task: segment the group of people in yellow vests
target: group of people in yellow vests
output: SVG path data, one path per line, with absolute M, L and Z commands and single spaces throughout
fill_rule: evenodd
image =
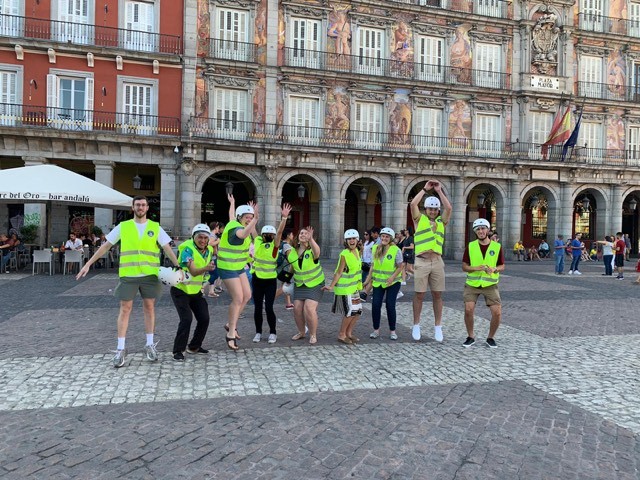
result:
M 205 223 L 193 227 L 191 238 L 179 245 L 177 257 L 170 248 L 168 236 L 157 223 L 146 219 L 148 205 L 143 197 L 136 197 L 133 203 L 134 219 L 120 223 L 118 233 L 107 240 L 81 270 L 78 279 L 86 275 L 91 264 L 101 258 L 115 242 L 122 241 L 122 253 L 116 297 L 121 301 L 118 322 L 118 347 L 112 363 L 117 368 L 125 365 L 125 336 L 133 299 L 139 290 L 143 300 L 147 344 L 144 349 L 148 360 L 156 361 L 158 357 L 153 338 L 155 320 L 154 303 L 159 294 L 158 279 L 171 286 L 170 292 L 180 320 L 173 348 L 173 360 L 184 361 L 184 354 L 208 354 L 202 345 L 209 323 L 208 306 L 201 289 L 211 271 L 216 270 L 227 290 L 230 300 L 225 328 L 227 348 L 235 351 L 239 349 L 238 319 L 250 300 L 254 300 L 255 342 L 262 341 L 263 305 L 266 312 L 270 332 L 267 341 L 272 344 L 277 342 L 276 321 L 273 305 L 278 292 L 284 291 L 293 295 L 293 311 L 297 331 L 292 340 L 308 339 L 309 345 L 317 344 L 318 315 L 317 309 L 324 292 L 334 292 L 332 312 L 343 316 L 336 341 L 349 345 L 359 343 L 353 329 L 362 312 L 363 291 L 372 294 L 372 339 L 379 339 L 382 305 L 386 307 L 390 340 L 398 340 L 396 302 L 400 289 L 404 264 L 402 250 L 394 243 L 395 231 L 384 226 L 372 251 L 372 263 L 363 282 L 360 236 L 356 229 L 347 229 L 344 233 L 344 248 L 340 253 L 333 277 L 327 286 L 320 262 L 320 249 L 311 226 L 303 227 L 293 239 L 280 268 L 277 263 L 283 232 L 292 207 L 287 203 L 282 204 L 278 226 L 264 225 L 258 234 L 259 212 L 254 201 L 236 207 L 233 195 L 229 195 L 229 221 L 217 242 L 217 252 L 210 244 L 211 231 Z M 442 319 L 445 275 L 442 257 L 446 226 L 450 219 L 452 207 L 438 180 L 428 180 L 409 204 L 415 227 L 414 241 L 415 252 L 412 338 L 417 341 L 422 337 L 420 319 L 425 293 L 431 291 L 434 316 L 434 340 L 443 342 Z M 463 295 L 467 336 L 462 346 L 469 347 L 475 343 L 473 314 L 478 297 L 483 295 L 492 315 L 486 346 L 496 348 L 495 335 L 501 321 L 501 303 L 498 289 L 499 275 L 504 269 L 504 258 L 501 245 L 489 238 L 490 223 L 481 217 L 472 226 L 477 238 L 468 244 L 464 254 L 462 268 L 467 274 Z M 160 248 L 176 268 L 159 268 Z M 189 337 L 193 315 L 197 322 L 191 341 Z M 425 195 L 424 212 L 419 208 Z M 285 283 L 278 289 L 278 278 Z

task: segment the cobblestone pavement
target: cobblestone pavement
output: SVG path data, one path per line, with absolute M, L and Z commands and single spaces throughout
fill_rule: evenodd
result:
M 630 271 L 624 281 L 601 276 L 602 265 L 585 264 L 582 277 L 556 276 L 550 261 L 509 263 L 500 284 L 504 308 L 497 349 L 486 348 L 482 341 L 488 329 L 488 308 L 477 306 L 476 345 L 465 350 L 461 294 L 464 277 L 457 262 L 448 263 L 444 323 L 445 340 L 441 345 L 432 340 L 432 310 L 428 301 L 423 308 L 423 341 L 411 341 L 411 281 L 399 303 L 399 342 L 389 340 L 384 317 L 381 338 L 370 340 L 371 314 L 367 308 L 356 330 L 362 342 L 352 347 L 335 342 L 339 319 L 330 313 L 331 295 L 326 295 L 320 307 L 320 333 L 318 346 L 288 340 L 295 331 L 291 313 L 278 301 L 278 343 L 251 343 L 254 331 L 251 307 L 240 323 L 242 352 L 227 351 L 222 337 L 227 298 L 210 299 L 212 320 L 205 346 L 212 350 L 209 356 L 188 356 L 186 363 L 174 363 L 170 355 L 177 319 L 168 293 L 158 303 L 157 337 L 161 361 L 152 364 L 142 359 L 144 339 L 140 305 L 135 306 L 127 341 L 131 354 L 128 368 L 110 368 L 110 349 L 114 347 L 117 305 L 111 294 L 117 278 L 112 272 L 97 274 L 80 283 L 66 276 L 14 274 L 0 276 L 0 299 L 2 303 L 0 349 L 0 476 L 7 478 L 167 478 L 418 478 L 422 479 L 531 478 L 640 478 L 639 327 L 636 317 L 640 289 Z

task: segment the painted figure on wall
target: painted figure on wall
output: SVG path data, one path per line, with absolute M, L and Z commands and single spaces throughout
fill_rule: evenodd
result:
M 261 0 L 258 6 L 256 13 L 254 37 L 254 42 L 256 46 L 256 61 L 261 64 L 266 64 L 266 55 L 267 33 L 267 0 Z
M 609 91 L 617 96 L 624 97 L 626 81 L 626 64 L 619 48 L 611 51 L 608 58 L 607 67 L 607 84 Z
M 333 9 L 328 16 L 328 23 L 329 23 L 327 35 L 330 37 L 334 38 L 333 47 L 333 53 L 340 55 L 351 55 L 351 49 L 350 43 L 351 39 L 351 29 L 348 16 L 350 7 L 345 5 L 337 4 L 332 4 Z
M 628 17 L 627 0 L 610 0 L 609 7 L 609 17 L 612 19 L 619 19 L 626 20 Z M 627 34 L 627 23 L 624 21 L 619 21 L 613 20 L 611 23 L 611 33 L 623 34 Z
M 472 54 L 471 49 L 471 42 L 468 33 L 472 26 L 469 24 L 463 24 L 456 27 L 454 34 L 455 38 L 451 46 L 450 53 L 450 64 L 452 68 L 451 72 L 457 79 L 458 83 L 471 83 Z
M 466 0 L 452 0 L 451 3 L 450 10 L 458 12 L 462 12 L 471 13 L 473 12 L 473 2 Z
M 278 15 L 278 65 L 284 65 L 284 55 L 286 39 L 286 32 L 284 10 L 279 8 Z
M 195 116 L 198 118 L 205 118 L 209 117 L 209 96 L 205 78 L 202 78 L 199 74 L 196 80 Z
M 393 102 L 390 107 L 389 129 L 390 135 L 390 142 L 398 144 L 410 144 L 411 118 L 411 109 L 408 103 L 405 101 L 403 102 Z
M 608 119 L 607 126 L 607 144 L 606 146 L 607 150 L 621 151 L 625 151 L 625 131 L 624 124 L 620 116 L 614 115 Z
M 264 132 L 264 123 L 266 120 L 266 80 L 263 76 L 258 82 L 253 93 L 253 120 L 255 124 L 255 128 L 257 132 Z
M 327 97 L 327 101 L 325 122 L 326 128 L 331 129 L 328 131 L 330 138 L 347 140 L 350 126 L 349 109 L 349 101 L 342 88 L 336 88 L 329 91 Z
M 451 146 L 465 149 L 470 148 L 471 128 L 471 115 L 469 106 L 464 100 L 458 100 L 454 102 L 452 110 L 449 117 L 449 142 Z
M 399 21 L 393 28 L 393 34 L 391 40 L 391 55 L 390 59 L 394 61 L 390 63 L 392 75 L 412 77 L 412 65 L 414 50 L 411 42 L 412 34 L 410 27 L 403 21 Z
M 197 43 L 197 56 L 203 56 L 210 55 L 209 48 L 210 26 L 210 19 L 209 0 L 199 0 L 197 8 L 197 30 L 198 34 Z

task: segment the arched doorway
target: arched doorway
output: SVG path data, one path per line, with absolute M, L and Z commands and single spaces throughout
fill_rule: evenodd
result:
M 498 210 L 497 191 L 491 186 L 487 184 L 479 184 L 471 191 L 467 199 L 466 226 L 465 237 L 467 242 L 475 240 L 475 235 L 472 229 L 472 225 L 475 220 L 479 218 L 487 219 L 490 223 L 493 231 L 500 233 L 498 229 Z
M 638 205 L 640 197 L 637 192 L 633 192 L 626 196 L 623 202 L 622 217 L 622 232 L 629 235 L 631 243 L 631 254 L 638 254 L 638 228 L 639 223 L 638 214 L 639 210 Z
M 375 180 L 368 178 L 360 178 L 349 185 L 345 194 L 344 229 L 354 228 L 361 232 L 363 232 L 375 226 L 382 227 L 382 192 L 380 186 Z
M 282 200 L 291 204 L 293 208 L 290 214 L 290 218 L 287 222 L 287 228 L 291 228 L 296 232 L 305 227 L 311 225 L 317 230 L 320 227 L 319 222 L 319 216 L 320 188 L 314 179 L 307 175 L 299 174 L 293 176 L 284 184 L 282 192 Z M 319 238 L 318 234 L 315 238 Z
M 542 240 L 553 240 L 553 228 L 555 228 L 555 200 L 552 193 L 544 187 L 534 187 L 526 193 L 523 201 L 522 224 L 522 228 L 521 239 L 526 247 L 534 245 L 538 247 Z
M 577 233 L 582 233 L 582 239 L 587 249 L 591 249 L 591 243 L 598 239 L 596 230 L 597 210 L 597 205 L 595 197 L 590 192 L 586 191 L 579 194 L 574 201 L 573 216 L 572 237 Z
M 244 204 L 255 198 L 255 188 L 251 181 L 246 176 L 241 173 L 233 171 L 221 171 L 209 177 L 205 182 L 202 189 L 201 212 L 200 221 L 209 224 L 214 221 L 218 221 L 226 224 L 229 219 L 229 203 L 227 197 L 228 192 L 234 195 L 236 206 Z

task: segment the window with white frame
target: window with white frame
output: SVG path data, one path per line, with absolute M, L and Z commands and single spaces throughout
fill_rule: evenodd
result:
M 74 130 L 91 130 L 93 126 L 94 92 L 94 80 L 91 73 L 71 71 L 53 71 L 47 75 L 47 116 L 49 127 Z
M 215 14 L 215 22 L 214 29 L 215 35 L 214 56 L 226 59 L 245 61 L 249 61 L 252 50 L 249 41 L 249 11 L 224 8 L 217 8 Z
M 419 79 L 434 82 L 443 82 L 444 78 L 444 39 L 439 37 L 421 36 L 417 40 L 417 46 L 415 52 L 416 71 Z
M 581 13 L 580 18 L 580 27 L 583 29 L 593 31 L 603 31 L 604 0 L 580 0 L 579 12 Z
M 629 129 L 627 148 L 629 152 L 629 158 L 633 160 L 635 165 L 638 165 L 638 162 L 640 162 L 640 126 L 631 126 Z
M 118 89 L 119 103 L 121 106 L 118 110 L 118 123 L 123 131 L 130 134 L 143 135 L 150 135 L 157 134 L 158 126 L 157 110 L 158 100 L 158 81 L 154 80 L 132 77 L 126 77 L 118 76 Z
M 442 136 L 442 131 L 443 113 L 442 109 L 434 108 L 427 108 L 419 107 L 414 110 L 413 121 L 414 144 L 423 151 L 436 151 L 446 143 Z
M 603 153 L 599 150 L 602 148 L 602 134 L 603 128 L 601 124 L 597 122 L 583 120 L 581 124 L 576 148 L 579 152 L 580 156 L 591 158 L 601 158 Z
M 5 126 L 14 126 L 21 117 L 22 105 L 22 88 L 23 66 L 0 65 L 0 125 Z
M 597 98 L 601 97 L 603 85 L 602 80 L 603 61 L 602 57 L 583 55 L 580 58 L 579 92 L 579 95 L 584 96 Z
M 629 35 L 635 37 L 640 37 L 640 3 L 631 2 L 628 9 L 629 25 Z
M 301 66 L 311 68 L 320 68 L 320 52 L 321 48 L 320 41 L 321 22 L 317 20 L 306 19 L 302 18 L 292 18 L 289 24 L 291 26 L 290 39 L 289 61 L 291 66 Z
M 290 126 L 289 136 L 295 139 L 315 139 L 320 137 L 319 127 L 320 107 L 320 103 L 319 98 L 315 98 L 294 96 L 288 96 L 289 115 L 288 122 Z
M 65 43 L 84 44 L 92 44 L 94 41 L 95 26 L 94 17 L 94 2 L 87 0 L 59 0 L 51 2 L 52 16 L 52 23 L 51 30 L 52 40 Z
M 383 104 L 379 103 L 359 102 L 355 102 L 354 127 L 354 137 L 356 142 L 364 144 L 378 144 L 382 142 L 383 128 Z
M 122 21 L 125 31 L 123 34 L 123 47 L 131 50 L 140 51 L 157 51 L 159 47 L 157 3 L 152 1 L 142 1 L 124 0 L 124 17 Z
M 214 104 L 213 108 L 214 116 L 214 130 L 219 132 L 227 138 L 231 136 L 234 138 L 239 135 L 241 136 L 250 131 L 248 122 L 248 92 L 245 90 L 221 88 L 216 87 L 214 91 Z
M 501 2 L 505 0 L 476 0 L 476 9 L 475 13 L 486 16 L 497 17 L 501 17 Z
M 0 0 L 0 36 L 16 37 L 23 35 L 24 19 L 22 16 L 21 7 L 22 6 L 20 0 Z
M 502 45 L 496 44 L 478 43 L 475 45 L 474 60 L 474 85 L 489 88 L 504 88 L 501 75 L 502 65 L 501 59 Z
M 529 155 L 533 158 L 541 158 L 541 145 L 546 142 L 552 126 L 554 116 L 553 113 L 547 112 L 531 112 L 528 117 L 529 121 L 530 142 Z
M 502 138 L 501 129 L 501 118 L 499 115 L 483 114 L 477 114 L 475 117 L 475 133 L 474 137 L 475 139 L 474 146 L 476 151 L 489 152 L 499 152 L 501 148 L 501 142 Z
M 385 45 L 385 31 L 381 29 L 363 27 L 357 28 L 357 72 L 366 74 L 381 75 L 384 73 L 384 66 L 383 62 L 384 54 L 383 45 Z

